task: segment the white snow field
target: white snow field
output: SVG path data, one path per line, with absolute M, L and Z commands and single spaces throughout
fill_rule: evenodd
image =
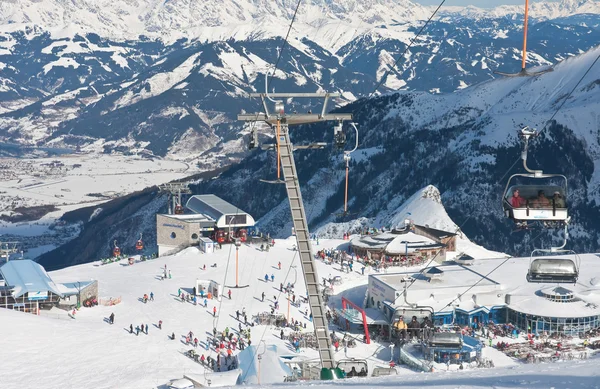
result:
M 65 311 L 53 310 L 39 316 L 0 309 L 2 336 L 0 343 L 0 388 L 159 388 L 172 379 L 182 378 L 184 374 L 205 377 L 202 366 L 182 354 L 189 349 L 181 340 L 191 330 L 201 343 L 196 352 L 216 357 L 215 351 L 202 349 L 214 326 L 221 332 L 227 325 L 236 333 L 238 326 L 234 310 L 246 308 L 249 320 L 256 313 L 269 311 L 274 299 L 279 300 L 281 313 L 287 314 L 287 302 L 278 289 L 280 283 L 295 282 L 297 295 L 305 294 L 305 286 L 294 247 L 295 239 L 278 240 L 270 252 L 262 252 L 256 246 L 242 245 L 239 250 L 239 285 L 250 285 L 242 289 L 232 289 L 232 299 L 210 300 L 206 309 L 176 298 L 179 287 L 188 294 L 197 279 L 212 280 L 229 285 L 235 284 L 235 248 L 231 244 L 211 254 L 203 254 L 195 248 L 189 248 L 175 255 L 137 263 L 131 266 L 118 262 L 106 265 L 91 263 L 68 268 L 49 273 L 55 282 L 74 282 L 94 279 L 99 281 L 100 298 L 121 297 L 122 302 L 114 306 L 83 307 L 72 320 Z M 495 349 L 485 348 L 487 357 L 495 360 L 499 368 L 456 372 L 416 373 L 403 367 L 398 368 L 399 376 L 382 379 L 359 379 L 310 384 L 321 387 L 332 387 L 342 384 L 362 388 L 394 386 L 448 388 L 592 388 L 600 386 L 598 360 L 520 366 Z M 274 354 L 317 358 L 316 350 L 302 349 L 298 355 L 287 343 L 279 339 L 279 328 L 255 325 L 251 331 L 252 344 L 263 350 L 268 346 L 261 367 L 261 384 L 282 382 L 285 369 Z M 317 265 L 320 277 L 341 275 L 345 281 L 335 289 L 336 296 L 329 301 L 338 304 L 342 295 L 360 304 L 366 291 L 367 276 L 355 271 L 349 274 L 340 272 L 338 267 L 318 261 Z M 336 353 L 337 360 L 347 357 L 367 358 L 371 370 L 375 365 L 385 366 L 391 355 L 387 346 L 372 343 Z M 241 380 L 251 384 L 258 382 L 258 370 L 246 354 L 241 360 Z M 348 240 L 321 240 L 316 248 L 346 248 Z M 290 316 L 308 324 L 306 331 L 312 331 L 310 323 L 303 313 L 305 304 L 299 308 L 291 307 Z M 129 334 L 129 324 L 149 324 L 148 334 Z M 171 279 L 159 280 L 165 265 L 172 275 Z M 141 296 L 154 292 L 154 301 L 142 303 Z M 111 326 L 106 320 L 111 313 L 115 313 L 115 323 Z M 265 274 L 275 276 L 274 282 L 264 282 Z M 216 306 L 219 314 L 213 318 L 212 309 Z M 156 327 L 160 319 L 163 323 L 162 331 Z M 262 292 L 266 294 L 264 302 L 260 301 Z M 167 338 L 175 333 L 175 341 Z M 217 384 L 218 376 L 210 380 Z
M 0 165 L 6 169 L 1 175 L 0 198 L 5 206 L 0 208 L 0 212 L 8 214 L 17 207 L 54 204 L 62 210 L 53 216 L 57 218 L 66 211 L 103 202 L 115 196 L 121 196 L 155 185 L 193 174 L 188 163 L 170 160 L 152 160 L 138 157 L 96 154 L 75 154 L 44 158 L 3 158 Z M 89 196 L 96 193 L 102 196 Z

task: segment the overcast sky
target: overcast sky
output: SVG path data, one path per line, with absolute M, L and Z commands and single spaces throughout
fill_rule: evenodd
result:
M 483 8 L 490 8 L 499 5 L 509 4 L 514 5 L 524 5 L 525 1 L 523 0 L 446 0 L 444 5 L 449 6 L 459 6 L 474 5 Z M 414 0 L 417 2 L 426 5 L 439 5 L 442 0 Z M 558 1 L 556 0 L 545 0 L 548 1 Z

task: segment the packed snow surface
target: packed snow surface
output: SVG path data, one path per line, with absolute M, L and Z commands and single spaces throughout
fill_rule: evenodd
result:
M 72 320 L 65 311 L 53 310 L 38 316 L 0 309 L 0 319 L 5 336 L 2 341 L 0 375 L 3 388 L 155 388 L 185 375 L 204 376 L 203 367 L 182 354 L 192 346 L 185 346 L 183 339 L 190 330 L 201 341 L 197 352 L 215 357 L 215 352 L 204 350 L 205 341 L 215 326 L 220 332 L 227 326 L 236 334 L 239 323 L 235 317 L 235 311 L 245 308 L 249 317 L 270 310 L 274 300 L 279 301 L 281 314 L 287 315 L 287 305 L 283 294 L 279 292 L 279 283 L 295 282 L 297 295 L 305 295 L 305 288 L 294 246 L 296 239 L 277 240 L 270 252 L 262 251 L 255 245 L 242 245 L 239 250 L 239 285 L 249 285 L 242 289 L 232 289 L 232 299 L 209 300 L 207 308 L 177 299 L 178 288 L 189 294 L 197 279 L 213 280 L 226 285 L 235 285 L 235 246 L 227 245 L 211 254 L 203 254 L 195 248 L 189 248 L 177 254 L 128 266 L 124 262 L 101 265 L 94 263 L 76 266 L 48 273 L 56 283 L 98 280 L 101 298 L 122 298 L 118 305 L 82 308 Z M 378 379 L 343 381 L 360 388 L 404 385 L 439 388 L 455 387 L 466 388 L 501 388 L 597 387 L 597 359 L 588 361 L 522 366 L 484 370 L 419 374 L 402 367 L 397 369 L 401 376 Z M 310 359 L 318 357 L 315 350 L 303 349 L 297 355 L 288 343 L 279 339 L 279 328 L 254 325 L 251 329 L 253 345 L 265 344 L 261 373 L 261 382 L 281 382 L 286 371 L 276 355 L 292 355 Z M 339 268 L 317 261 L 317 267 L 320 277 L 342 276 L 344 283 L 336 287 L 331 303 L 338 305 L 342 294 L 359 305 L 363 299 L 369 268 L 363 276 L 357 271 L 348 274 L 340 272 Z M 390 357 L 388 347 L 374 343 L 370 345 L 359 344 L 356 348 L 337 352 L 336 359 L 347 357 L 367 358 L 371 370 L 376 365 L 385 366 Z M 241 356 L 241 381 L 257 382 L 258 369 L 248 354 Z M 311 323 L 304 314 L 307 305 L 301 304 L 300 308 L 290 306 L 290 317 L 308 325 L 306 331 L 312 331 Z M 341 240 L 321 240 L 315 249 L 346 249 L 348 242 Z M 129 334 L 129 324 L 149 324 L 148 334 Z M 343 383 L 337 382 L 311 383 L 328 389 Z M 172 275 L 172 279 L 160 280 L 165 265 Z M 141 296 L 154 293 L 154 301 L 142 303 Z M 115 325 L 108 324 L 107 319 L 111 312 L 115 314 Z M 264 282 L 264 275 L 275 275 L 274 282 Z M 497 353 L 498 367 L 506 357 L 503 353 Z M 161 331 L 157 326 L 159 319 L 163 322 Z M 213 307 L 217 307 L 217 316 L 213 317 Z M 35 374 L 31 374 L 31 366 L 35 366 Z M 176 340 L 168 339 L 173 332 Z M 495 350 L 489 349 L 492 358 Z

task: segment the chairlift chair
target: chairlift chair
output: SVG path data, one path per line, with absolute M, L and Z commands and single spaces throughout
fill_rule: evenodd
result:
M 558 248 L 554 248 L 549 250 L 535 249 L 531 255 L 529 269 L 526 277 L 528 282 L 533 283 L 568 284 L 576 284 L 579 275 L 580 261 L 579 256 L 572 250 L 566 250 Z M 575 259 L 551 257 L 545 257 L 536 255 L 536 253 L 547 253 L 567 255 L 574 255 Z
M 344 155 L 343 158 L 346 164 L 345 169 L 345 183 L 344 212 L 336 215 L 344 217 L 356 213 L 348 213 L 348 196 L 349 174 L 349 165 L 351 158 L 351 153 L 357 150 L 358 144 L 358 129 L 355 123 L 351 122 L 350 124 L 354 129 L 356 133 L 355 145 L 353 149 L 348 151 L 344 151 Z M 339 123 L 334 129 L 334 140 L 338 148 L 343 148 L 346 142 L 346 137 L 342 130 L 342 123 Z
M 494 73 L 502 76 L 509 77 L 521 77 L 536 76 L 553 71 L 552 67 L 537 71 L 529 71 L 526 69 L 527 49 L 528 18 L 529 0 L 526 0 L 525 3 L 524 26 L 524 32 L 522 54 L 522 66 L 521 70 L 517 73 L 511 73 L 495 71 Z
M 528 173 L 520 173 L 512 175 L 507 182 L 502 199 L 502 206 L 506 216 L 515 221 L 519 227 L 527 227 L 529 222 L 542 222 L 544 226 L 549 228 L 565 226 L 568 222 L 569 218 L 566 200 L 567 194 L 567 177 L 560 174 L 546 174 L 541 170 L 532 170 L 527 165 L 527 154 L 529 138 L 537 136 L 537 132 L 526 127 L 520 131 L 520 136 L 525 140 L 524 149 L 522 153 L 523 166 Z M 518 182 L 520 178 L 536 180 L 546 184 L 523 184 Z
M 349 358 L 347 359 L 343 359 L 338 362 L 336 367 L 342 370 L 346 373 L 346 378 L 357 377 L 368 377 L 368 365 L 366 359 Z

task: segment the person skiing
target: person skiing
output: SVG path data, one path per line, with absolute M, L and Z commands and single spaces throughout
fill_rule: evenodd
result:
M 194 338 L 194 347 L 196 348 L 198 345 L 198 339 L 196 338 Z
M 231 301 L 231 297 L 232 293 L 230 289 L 228 291 L 228 296 Z
M 205 297 L 204 302 L 204 306 L 206 309 L 207 305 L 207 300 Z
M 283 341 L 284 339 L 284 331 L 285 330 L 281 329 L 280 333 L 280 337 Z
M 180 287 L 178 290 L 178 297 L 181 297 L 181 292 L 182 294 Z
M 265 278 L 264 276 L 265 282 L 268 282 L 269 278 L 268 274 L 265 274 Z
M 131 323 L 130 325 L 130 334 L 134 333 L 133 332 L 133 327 Z
M 146 323 L 145 328 L 145 332 L 147 336 L 148 334 L 148 326 Z
M 110 317 L 109 315 L 109 321 L 111 325 L 114 324 L 114 317 L 115 317 L 114 313 L 111 313 Z
M 136 336 L 139 336 L 140 327 L 138 326 L 136 326 L 135 330 L 136 328 Z
M 160 329 L 162 329 L 162 320 L 159 320 L 158 327 Z
M 279 270 L 281 270 L 281 263 L 279 260 L 278 265 Z
M 174 340 L 175 338 L 175 336 L 174 331 L 171 336 L 171 340 Z
M 171 279 L 172 278 L 171 274 L 171 270 L 169 268 L 168 273 L 168 278 Z
M 261 301 L 264 302 L 265 294 L 266 293 L 262 292 L 261 297 Z
M 150 301 L 154 301 L 154 295 L 152 291 L 150 294 Z
M 215 305 L 213 308 L 213 316 L 216 317 L 216 315 L 217 309 Z
M 274 279 L 275 277 L 273 273 L 271 276 L 271 281 L 274 282 Z

